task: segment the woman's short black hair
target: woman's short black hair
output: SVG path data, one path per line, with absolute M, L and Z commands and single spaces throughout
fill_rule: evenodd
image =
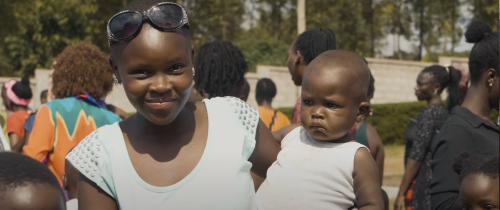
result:
M 243 54 L 238 47 L 227 41 L 212 41 L 201 46 L 195 59 L 195 75 L 194 77 L 195 87 L 198 92 L 203 95 L 205 93 L 209 95 L 209 97 L 216 97 L 227 96 L 233 88 L 244 86 L 244 77 L 248 69 L 247 63 Z
M 277 93 L 277 89 L 275 84 L 271 79 L 267 78 L 262 78 L 257 82 L 256 89 L 256 99 L 259 105 L 264 101 L 266 101 L 271 102 L 276 95 Z
M 370 78 L 369 83 L 367 96 L 368 98 L 372 98 L 374 97 L 374 93 L 375 89 L 374 84 L 375 80 L 371 72 L 371 70 L 369 70 Z
M 337 48 L 336 43 L 336 38 L 334 33 L 332 30 L 328 29 L 317 28 L 312 30 L 306 31 L 299 35 L 294 44 L 295 51 L 299 51 L 304 58 L 304 60 L 308 65 L 311 61 L 322 53 L 329 50 L 334 50 Z
M 460 180 L 462 180 L 469 175 L 474 174 L 478 174 L 485 175 L 494 179 L 498 178 L 499 174 L 499 155 L 483 155 L 469 154 L 468 152 L 464 152 L 454 160 L 453 169 L 460 177 Z
M 446 88 L 448 88 L 448 109 L 451 110 L 454 106 L 458 105 L 460 98 L 460 91 L 459 87 L 460 77 L 461 73 L 452 66 L 445 67 L 438 65 L 434 65 L 425 68 L 421 73 L 428 73 L 432 76 L 432 80 L 440 84 L 440 88 L 437 93 L 439 94 Z
M 22 78 L 20 82 L 19 81 L 15 83 L 12 87 L 12 90 L 17 97 L 24 99 L 31 99 L 33 95 L 30 85 L 30 81 L 29 78 L 25 78 L 27 77 L 23 78 Z
M 493 68 L 498 72 L 499 68 L 499 32 L 493 32 L 490 26 L 486 22 L 480 21 L 473 21 L 469 26 L 465 34 L 466 42 L 475 44 L 470 52 L 469 61 L 469 69 L 471 80 L 472 85 L 476 84 L 479 80 L 482 74 L 488 69 Z
M 30 184 L 47 184 L 52 186 L 57 189 L 61 189 L 58 181 L 54 174 L 43 164 L 27 156 L 18 153 L 10 152 L 0 152 L 0 192 L 5 192 L 12 189 Z M 62 190 L 61 193 L 62 196 Z

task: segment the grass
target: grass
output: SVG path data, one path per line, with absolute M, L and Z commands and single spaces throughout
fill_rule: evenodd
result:
M 404 155 L 405 145 L 384 145 L 385 152 L 385 156 L 384 173 L 383 185 L 386 186 L 399 187 L 401 181 L 404 174 Z M 393 210 L 393 206 L 394 204 L 395 198 L 389 198 L 389 210 Z
M 383 186 L 391 186 L 398 187 L 402 179 L 404 172 L 404 155 L 405 145 L 387 145 L 383 147 L 385 151 L 384 175 Z

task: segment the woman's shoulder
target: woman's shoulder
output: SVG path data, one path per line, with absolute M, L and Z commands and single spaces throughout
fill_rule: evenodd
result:
M 203 100 L 207 108 L 207 112 L 209 116 L 213 116 L 217 121 L 229 121 L 226 123 L 232 124 L 247 131 L 250 135 L 255 135 L 259 120 L 259 114 L 257 109 L 238 98 L 234 97 L 214 97 L 216 98 L 207 99 Z
M 427 106 L 422 110 L 417 118 L 432 118 L 437 116 L 448 115 L 449 115 L 449 113 L 445 105 L 443 104 L 433 104 L 428 106 Z

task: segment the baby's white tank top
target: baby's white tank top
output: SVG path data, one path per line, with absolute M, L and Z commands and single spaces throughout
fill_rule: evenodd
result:
M 277 160 L 269 169 L 267 173 L 267 178 L 260 187 L 257 193 L 257 204 L 259 210 L 297 210 L 314 209 L 316 210 L 325 209 L 345 210 L 354 205 L 355 197 L 353 185 L 354 156 L 359 148 L 367 148 L 358 142 L 338 143 L 334 143 L 318 141 L 313 138 L 300 126 L 289 133 L 283 140 L 281 145 L 282 149 L 278 156 Z

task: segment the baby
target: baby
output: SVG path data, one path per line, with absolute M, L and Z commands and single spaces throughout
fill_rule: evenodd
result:
M 43 164 L 27 156 L 11 152 L 0 152 L 0 209 L 13 209 L 22 210 L 39 209 L 62 210 L 66 209 L 64 203 L 64 197 L 58 181 L 51 171 Z
M 377 166 L 366 147 L 354 141 L 348 132 L 355 122 L 361 122 L 369 112 L 369 104 L 366 100 L 369 82 L 369 70 L 363 59 L 355 53 L 341 50 L 331 50 L 321 54 L 308 65 L 302 81 L 302 94 L 301 117 L 302 125 L 295 124 L 284 128 L 274 133 L 275 137 L 281 142 L 281 150 L 276 161 L 268 170 L 266 179 L 257 192 L 257 200 L 258 208 L 263 210 L 324 209 L 383 209 L 383 203 Z
M 461 182 L 459 199 L 460 199 L 462 205 L 462 209 L 467 210 L 488 210 L 499 209 L 499 164 L 499 156 L 493 156 L 471 155 L 465 151 L 463 154 L 456 158 L 453 168 L 456 173 L 459 174 Z

